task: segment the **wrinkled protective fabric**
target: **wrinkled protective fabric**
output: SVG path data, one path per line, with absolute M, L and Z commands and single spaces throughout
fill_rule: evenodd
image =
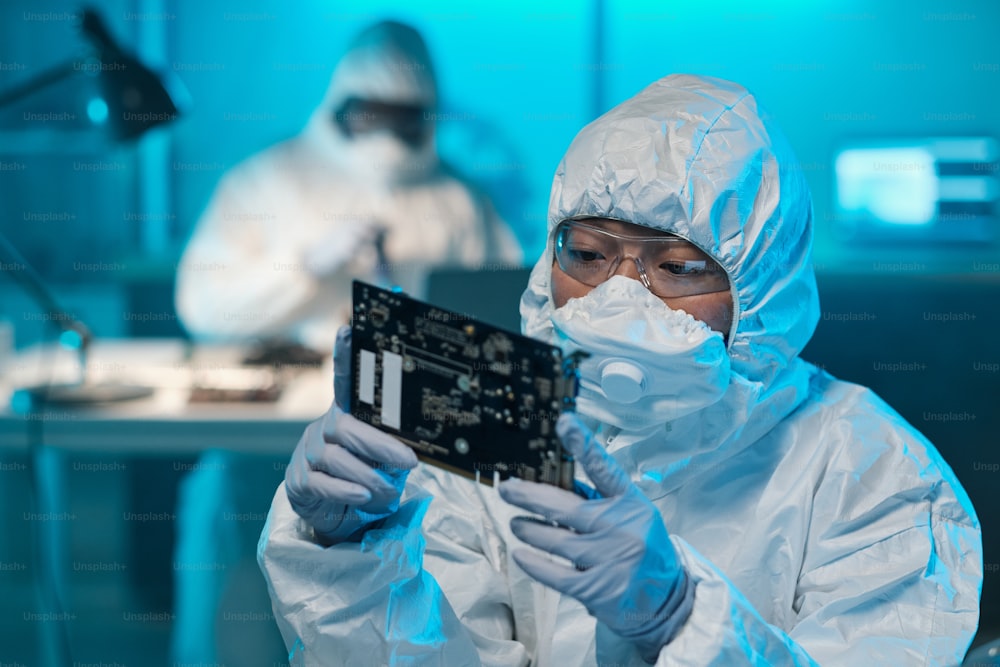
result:
M 333 123 L 333 114 L 348 96 L 433 107 L 437 98 L 432 66 L 424 44 L 409 28 L 387 21 L 361 34 L 350 46 L 334 71 L 327 94 L 302 133 L 251 157 L 226 173 L 202 216 L 178 266 L 176 305 L 185 328 L 202 339 L 233 339 L 277 335 L 296 338 L 318 349 L 331 350 L 337 326 L 349 319 L 352 278 L 376 283 L 390 281 L 420 296 L 429 267 L 440 264 L 476 266 L 484 262 L 521 263 L 521 253 L 514 236 L 496 214 L 490 203 L 437 158 L 433 138 L 417 151 L 402 152 L 404 146 L 385 132 L 362 136 L 364 147 L 344 138 Z M 372 239 L 384 234 L 384 257 L 379 256 Z
M 729 338 L 730 384 L 719 401 L 655 428 L 631 430 L 588 419 L 598 439 L 660 511 L 683 566 L 696 587 L 692 612 L 673 640 L 659 652 L 657 665 L 947 665 L 960 661 L 976 630 L 982 574 L 981 535 L 970 500 L 934 447 L 870 390 L 837 380 L 797 357 L 813 332 L 819 312 L 810 258 L 811 206 L 803 175 L 786 144 L 744 88 L 725 81 L 678 74 L 660 80 L 581 130 L 557 171 L 549 211 L 550 230 L 565 217 L 590 215 L 614 218 L 680 234 L 706 251 L 727 270 L 733 285 L 735 322 Z M 349 653 L 365 648 L 380 661 L 440 665 L 643 665 L 635 646 L 593 619 L 579 603 L 532 580 L 511 559 L 510 519 L 521 511 L 502 502 L 492 489 L 422 464 L 409 477 L 401 511 L 390 518 L 405 542 L 371 530 L 371 548 L 322 551 L 278 490 L 257 552 L 286 641 L 301 664 L 347 665 Z M 552 263 L 551 243 L 534 270 L 520 307 L 526 333 L 556 341 L 549 281 Z M 407 624 L 416 609 L 434 610 L 420 632 Z M 396 558 L 378 558 L 375 548 L 399 550 Z M 361 579 L 381 582 L 373 592 Z

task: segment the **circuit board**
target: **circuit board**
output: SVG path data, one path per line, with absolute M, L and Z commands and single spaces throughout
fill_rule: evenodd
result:
M 370 284 L 353 281 L 351 412 L 355 417 L 393 435 L 415 450 L 421 460 L 492 486 L 495 472 L 501 480 L 511 476 L 572 489 L 575 465 L 555 434 L 555 423 L 560 413 L 575 408 L 578 356 L 564 356 L 559 348 L 534 340 Z

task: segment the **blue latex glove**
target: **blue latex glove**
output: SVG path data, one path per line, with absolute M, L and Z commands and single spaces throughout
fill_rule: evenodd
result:
M 396 511 L 409 471 L 418 464 L 414 451 L 387 434 L 349 415 L 350 377 L 350 327 L 342 327 L 338 332 L 334 354 L 334 374 L 335 402 L 324 416 L 308 426 L 293 453 L 285 475 L 286 493 L 293 510 L 312 526 L 319 541 L 328 545 L 359 539 L 367 528 Z
M 503 482 L 498 489 L 506 501 L 544 517 L 548 523 L 529 517 L 517 517 L 511 520 L 511 530 L 520 540 L 541 550 L 568 559 L 571 564 L 561 564 L 534 550 L 516 549 L 512 555 L 519 566 L 537 581 L 579 600 L 595 618 L 617 634 L 634 642 L 645 660 L 651 664 L 687 618 L 693 604 L 694 589 L 679 561 L 659 512 L 628 477 L 618 464 L 597 442 L 575 414 L 565 413 L 557 421 L 557 434 L 587 474 L 601 498 L 587 499 L 558 487 L 512 479 Z

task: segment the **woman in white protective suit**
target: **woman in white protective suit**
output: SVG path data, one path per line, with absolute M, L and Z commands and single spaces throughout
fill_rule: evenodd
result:
M 980 528 L 968 497 L 932 445 L 868 389 L 839 381 L 797 357 L 819 320 L 818 300 L 811 262 L 811 204 L 807 186 L 788 146 L 745 88 L 722 80 L 680 75 L 663 78 L 584 128 L 572 143 L 555 175 L 549 210 L 550 240 L 523 296 L 521 310 L 525 334 L 593 355 L 582 365 L 578 414 L 560 417 L 558 434 L 577 459 L 578 479 L 595 490 L 587 496 L 524 481 L 504 481 L 499 491 L 417 462 L 410 449 L 345 413 L 346 364 L 335 360 L 337 406 L 305 431 L 274 500 L 258 553 L 282 634 L 297 663 L 312 665 L 852 665 L 948 665 L 960 661 L 977 628 L 982 568 Z M 336 354 L 347 352 L 349 340 L 342 334 Z
M 437 88 L 432 63 L 423 39 L 411 27 L 385 20 L 356 36 L 334 71 L 328 91 L 303 132 L 246 160 L 223 177 L 179 264 L 176 292 L 177 309 L 186 329 L 199 338 L 247 339 L 255 336 L 295 338 L 317 349 L 330 350 L 338 326 L 349 319 L 352 278 L 399 285 L 410 293 L 420 294 L 428 268 L 444 264 L 476 266 L 484 262 L 521 263 L 521 253 L 515 238 L 488 201 L 438 159 L 435 143 Z

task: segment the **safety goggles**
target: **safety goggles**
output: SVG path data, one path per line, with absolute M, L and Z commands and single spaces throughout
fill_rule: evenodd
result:
M 348 138 L 377 131 L 387 130 L 412 147 L 416 147 L 423 143 L 429 135 L 432 122 L 427 118 L 426 109 L 420 106 L 387 103 L 351 97 L 335 110 L 334 121 Z
M 628 259 L 634 260 L 639 278 L 646 288 L 656 296 L 664 298 L 689 296 L 729 290 L 729 279 L 724 269 L 710 257 L 686 240 L 672 236 L 632 236 L 619 234 L 575 220 L 564 220 L 555 229 L 555 254 L 558 265 L 570 277 L 589 286 L 597 286 L 617 273 L 622 262 Z

